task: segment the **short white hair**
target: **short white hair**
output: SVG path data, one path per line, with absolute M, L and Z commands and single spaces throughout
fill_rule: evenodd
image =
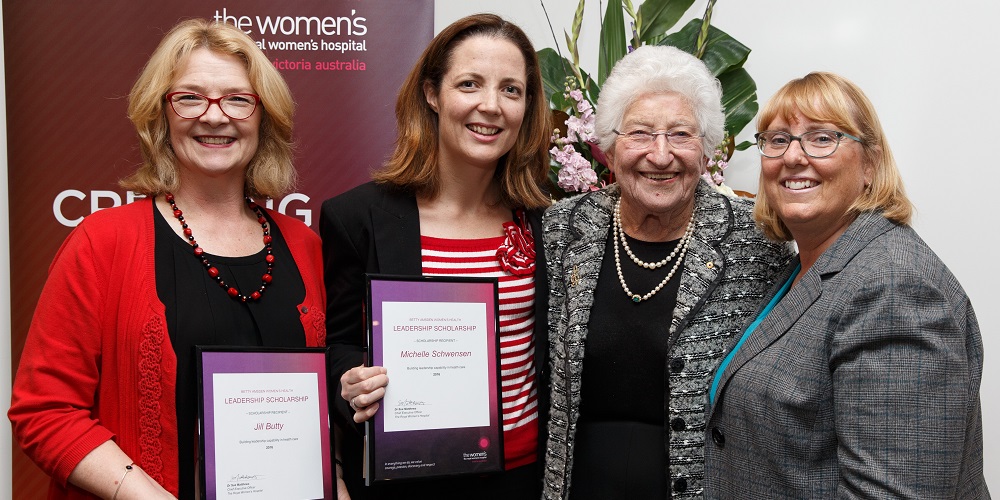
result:
M 621 126 L 626 109 L 639 98 L 645 95 L 669 92 L 676 93 L 686 100 L 691 107 L 703 138 L 703 151 L 708 155 L 721 143 L 725 135 L 725 117 L 721 101 L 721 85 L 701 60 L 675 47 L 663 46 L 643 46 L 623 58 L 617 63 L 601 88 L 596 116 L 595 131 L 601 150 L 610 151 L 618 134 L 613 131 Z

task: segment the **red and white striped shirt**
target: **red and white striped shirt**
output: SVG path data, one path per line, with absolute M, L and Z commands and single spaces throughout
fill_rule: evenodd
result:
M 537 455 L 538 423 L 536 372 L 534 363 L 535 341 L 533 334 L 534 324 L 534 273 L 523 276 L 516 276 L 502 269 L 497 258 L 497 249 L 505 243 L 505 237 L 474 239 L 449 239 L 421 236 L 422 271 L 424 275 L 452 276 L 499 277 L 499 288 L 501 371 L 501 391 L 506 469 L 510 469 L 534 462 Z

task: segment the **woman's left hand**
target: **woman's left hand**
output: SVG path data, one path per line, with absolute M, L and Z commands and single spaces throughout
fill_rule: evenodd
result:
M 385 393 L 385 388 L 388 383 L 387 371 L 384 367 L 376 366 L 369 367 L 359 366 L 347 371 L 341 378 L 341 394 L 355 412 L 353 419 L 356 423 L 362 423 L 371 418 L 377 411 L 381 400 Z

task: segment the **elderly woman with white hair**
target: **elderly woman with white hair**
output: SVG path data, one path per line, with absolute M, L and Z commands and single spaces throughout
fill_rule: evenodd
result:
M 646 46 L 624 57 L 615 67 L 601 91 L 595 130 L 617 181 L 614 185 L 558 202 L 546 212 L 543 222 L 550 285 L 551 403 L 544 489 L 546 499 L 667 498 L 699 498 L 703 493 L 705 405 L 712 374 L 790 258 L 789 247 L 769 242 L 754 226 L 751 201 L 726 197 L 701 179 L 709 152 L 722 141 L 724 121 L 719 83 L 699 59 L 675 48 Z

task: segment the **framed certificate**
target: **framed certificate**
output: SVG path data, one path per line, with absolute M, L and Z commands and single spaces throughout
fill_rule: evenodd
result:
M 200 490 L 203 499 L 336 499 L 335 482 L 332 461 L 333 451 L 327 378 L 327 350 L 323 348 L 250 348 L 197 346 L 196 358 L 199 378 Z
M 504 463 L 499 367 L 498 283 L 497 278 L 474 278 L 368 275 L 366 308 L 369 343 L 368 365 L 385 366 L 390 380 L 378 411 L 366 424 L 366 484 L 383 481 L 502 471 Z

